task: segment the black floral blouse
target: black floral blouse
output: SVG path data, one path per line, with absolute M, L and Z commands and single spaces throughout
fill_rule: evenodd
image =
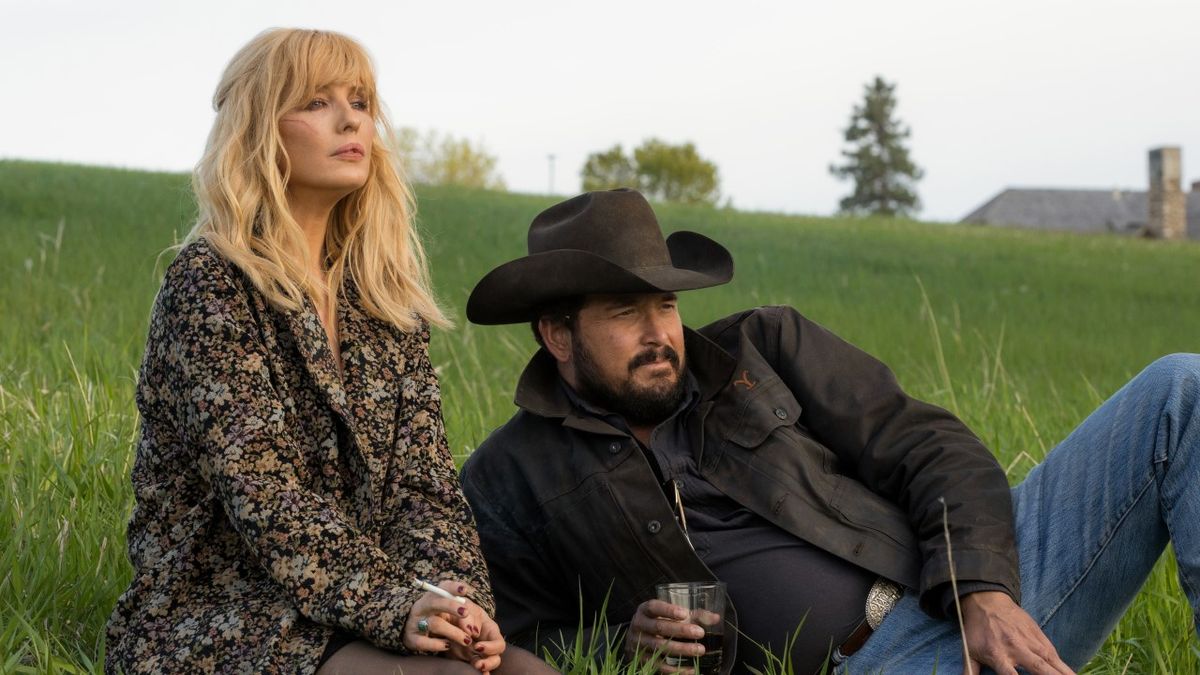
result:
M 351 282 L 337 307 L 345 379 L 341 376 L 312 303 L 299 313 L 274 310 L 241 272 L 201 239 L 185 247 L 168 269 L 154 307 L 136 395 L 142 423 L 132 478 L 136 502 L 128 529 L 128 548 L 135 576 L 110 617 L 107 635 L 106 670 L 130 672 L 312 673 L 335 626 L 382 647 L 403 653 L 402 632 L 410 607 L 420 593 L 409 585 L 413 577 L 466 580 L 478 590 L 474 599 L 490 613 L 494 609 L 473 520 L 463 496 L 445 438 L 437 378 L 428 355 L 428 329 L 405 333 L 365 313 Z

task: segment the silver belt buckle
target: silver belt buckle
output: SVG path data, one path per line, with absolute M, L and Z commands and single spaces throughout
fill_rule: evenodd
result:
M 868 591 L 865 604 L 865 620 L 871 632 L 875 631 L 894 607 L 903 594 L 903 587 L 880 576 Z M 830 656 L 831 665 L 837 666 L 846 661 L 850 656 L 843 653 L 839 644 L 833 651 Z M 861 649 L 861 643 L 855 649 Z M 866 639 L 870 637 L 869 632 Z
M 865 612 L 866 620 L 872 631 L 877 630 L 885 618 L 895 606 L 904 593 L 901 586 L 880 576 L 867 593 Z

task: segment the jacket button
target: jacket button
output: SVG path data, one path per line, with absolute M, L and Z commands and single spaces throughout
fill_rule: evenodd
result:
M 783 420 L 787 419 L 788 415 L 787 411 L 782 408 L 777 408 L 773 410 L 777 418 Z
M 614 441 L 608 447 L 609 451 L 614 453 L 619 451 L 621 448 L 620 442 Z
M 647 524 L 647 531 L 652 534 L 656 534 L 660 531 L 662 526 L 659 520 L 650 520 Z

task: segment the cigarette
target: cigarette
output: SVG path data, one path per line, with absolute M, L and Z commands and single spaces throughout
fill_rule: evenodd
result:
M 465 597 L 457 596 L 445 590 L 419 578 L 414 578 L 412 582 L 415 587 L 425 590 L 446 599 L 455 601 L 461 604 L 465 604 L 467 600 Z

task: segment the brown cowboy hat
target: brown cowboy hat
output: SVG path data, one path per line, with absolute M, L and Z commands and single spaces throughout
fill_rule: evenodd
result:
M 724 247 L 701 234 L 679 230 L 665 239 L 650 205 L 639 192 L 626 188 L 585 193 L 545 209 L 532 222 L 528 236 L 528 255 L 499 266 L 478 282 L 467 301 L 467 318 L 475 324 L 500 324 L 524 322 L 536 318 L 539 308 L 557 299 L 590 294 L 609 293 L 670 292 L 710 287 L 730 281 L 733 271 L 732 257 Z

